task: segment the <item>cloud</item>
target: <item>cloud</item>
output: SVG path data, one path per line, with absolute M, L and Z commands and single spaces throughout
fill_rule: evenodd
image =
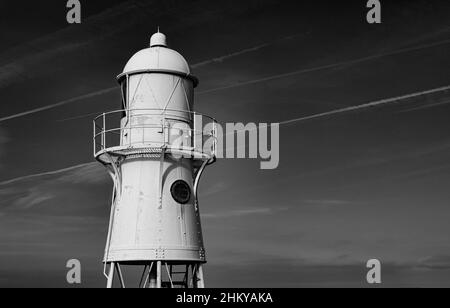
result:
M 283 121 L 279 124 L 285 125 L 325 117 L 338 114 L 370 108 L 388 104 L 397 103 L 401 101 L 418 97 L 433 94 L 450 90 L 450 86 L 444 86 L 438 88 L 417 92 L 401 96 L 394 97 L 380 100 L 371 102 L 364 104 L 342 108 L 330 111 L 309 116 L 302 117 L 294 119 Z
M 357 202 L 345 200 L 304 200 L 303 203 L 309 204 L 315 206 L 313 207 L 326 208 L 341 206 L 352 205 L 357 205 L 362 203 L 358 202 Z
M 200 198 L 205 197 L 207 197 L 215 195 L 218 193 L 222 192 L 228 188 L 229 186 L 230 185 L 225 182 L 221 181 L 216 181 L 218 182 L 215 182 L 211 185 L 200 192 Z
M 289 209 L 288 207 L 284 207 L 282 208 L 255 208 L 247 209 L 231 210 L 226 212 L 214 213 L 208 213 L 202 214 L 202 218 L 209 219 L 225 218 L 240 217 L 258 215 L 269 215 L 285 211 Z
M 119 91 L 119 88 L 115 86 L 115 87 L 106 88 L 79 96 L 64 100 L 37 108 L 28 110 L 20 113 L 14 114 L 0 118 L 0 122 L 2 122 L 18 118 L 63 106 L 66 105 L 83 100 L 95 97 L 114 92 L 115 91 Z M 247 53 L 256 51 L 280 41 L 294 38 L 291 36 L 276 41 L 241 50 L 233 53 L 222 56 L 208 60 L 192 65 L 193 68 L 198 68 L 214 63 L 221 62 L 234 57 L 242 55 Z M 83 115 L 77 116 L 59 120 L 61 122 L 82 118 L 86 116 L 90 116 L 97 113 L 91 113 Z M 11 71 L 18 73 L 20 68 L 11 64 L 10 66 L 15 68 Z M 1 80 L 2 70 L 8 71 L 8 69 L 0 67 L 0 87 L 1 85 Z
M 450 103 L 450 99 L 448 99 L 446 100 L 430 104 L 425 104 L 421 106 L 411 108 L 399 111 L 398 113 L 407 113 L 415 111 L 418 111 L 431 108 L 437 107 L 449 104 Z
M 25 210 L 31 208 L 36 205 L 37 205 L 54 198 L 56 196 L 50 192 L 42 191 L 37 187 L 33 187 L 28 190 L 28 192 L 25 192 L 25 196 L 19 198 L 13 202 L 13 207 L 18 209 L 22 209 Z
M 251 85 L 274 80 L 285 78 L 308 73 L 337 68 L 348 65 L 352 65 L 361 63 L 381 58 L 388 56 L 396 55 L 408 52 L 420 50 L 443 45 L 450 44 L 450 40 L 445 40 L 437 42 L 430 44 L 422 45 L 415 47 L 401 49 L 386 53 L 380 54 L 371 55 L 366 57 L 343 61 L 325 65 L 310 68 L 302 69 L 282 74 L 274 75 L 262 78 L 255 79 L 215 88 L 199 92 L 198 94 L 207 94 L 229 89 Z
M 95 91 L 84 95 L 79 96 L 65 100 L 52 104 L 37 108 L 29 110 L 23 112 L 0 118 L 0 122 L 4 122 L 13 119 L 22 117 L 40 112 L 52 109 L 72 103 L 82 100 L 91 98 L 113 92 L 118 91 L 118 87 L 110 87 L 112 88 L 107 88 L 99 91 Z
M 277 257 L 261 256 L 244 262 L 208 263 L 204 269 L 208 276 L 208 284 L 212 287 L 227 287 L 231 285 L 238 288 L 272 288 L 276 287 L 285 288 L 313 287 L 326 288 L 356 287 L 358 288 L 371 287 L 366 280 L 367 270 L 365 261 L 343 263 L 337 259 L 333 259 L 323 262 L 310 262 L 309 260 Z M 446 270 L 436 271 L 431 275 L 425 271 L 417 271 L 410 264 L 400 264 L 389 262 L 382 262 L 383 287 L 442 287 L 450 285 L 450 279 Z
M 75 27 L 70 26 L 50 34 L 7 50 L 0 54 L 0 88 L 5 87 L 13 83 L 22 81 L 39 76 L 44 73 L 50 73 L 58 68 L 58 67 L 48 63 L 57 56 L 61 56 L 97 41 L 114 35 L 121 31 L 131 28 L 144 18 L 142 8 L 148 7 L 153 4 L 153 1 L 145 1 L 133 0 L 120 4 L 84 19 L 82 24 Z M 38 69 L 45 65 L 45 70 Z M 135 18 L 127 18 L 127 16 L 132 16 Z
M 207 11 L 201 3 L 194 5 L 188 4 L 184 1 L 172 1 L 163 5 L 160 1 L 144 0 L 133 0 L 121 3 L 96 14 L 83 19 L 83 22 L 75 27 L 69 26 L 55 32 L 5 51 L 0 54 L 0 88 L 19 82 L 35 78 L 44 74 L 48 74 L 59 69 L 57 65 L 53 65 L 52 61 L 58 57 L 67 56 L 69 53 L 88 46 L 101 40 L 109 39 L 125 31 L 132 31 L 139 26 L 148 26 L 149 21 L 175 18 L 177 22 L 166 28 L 168 31 L 184 33 L 185 29 L 192 25 L 196 26 L 207 21 L 216 21 L 218 17 L 222 17 L 228 7 L 222 6 L 218 9 Z M 248 3 L 232 9 L 244 13 L 252 3 Z M 241 53 L 250 52 L 252 48 L 245 50 Z M 188 9 L 190 14 L 185 14 Z
M 428 257 L 420 261 L 418 266 L 421 267 L 429 269 L 450 269 L 450 256 L 448 255 L 438 255 L 434 256 Z
M 49 213 L 61 210 L 64 212 L 64 206 L 68 212 L 77 212 L 78 209 L 83 210 L 83 206 L 77 204 L 81 193 L 89 186 L 94 189 L 100 185 L 109 186 L 109 178 L 103 167 L 99 163 L 93 162 L 53 171 L 24 176 L 9 180 L 0 183 L 0 209 L 3 209 L 3 213 L 7 213 L 13 211 L 22 211 L 36 208 L 36 206 L 41 205 L 45 208 L 42 213 Z M 45 205 L 51 205 L 58 204 L 58 209 L 53 209 Z M 70 201 L 64 199 L 71 198 L 77 208 L 69 208 L 74 204 Z M 90 195 L 85 193 L 83 194 L 87 197 Z M 35 209 L 40 211 L 44 208 Z
M 262 49 L 276 44 L 286 40 L 291 40 L 298 37 L 304 35 L 292 35 L 290 36 L 285 37 L 269 42 L 265 43 L 252 47 L 247 48 L 224 55 L 191 65 L 191 67 L 195 69 L 200 68 L 204 66 L 212 64 L 221 63 L 226 60 L 249 53 L 256 52 Z
M 104 183 L 106 177 L 107 179 L 106 173 L 103 166 L 97 162 L 93 162 L 86 164 L 81 165 L 77 168 L 74 168 L 71 172 L 67 172 L 58 178 L 58 181 L 63 182 L 75 184 L 93 184 Z
M 77 165 L 72 166 L 65 168 L 52 171 L 48 171 L 40 173 L 27 175 L 8 180 L 1 182 L 0 181 L 0 186 L 3 186 L 20 182 L 48 176 L 57 175 L 61 174 L 82 168 L 87 166 L 91 166 L 95 163 L 92 162 L 90 163 L 85 163 Z
M 198 92 L 199 95 L 206 94 L 228 89 L 255 84 L 259 83 L 293 76 L 313 72 L 336 68 L 344 65 L 355 64 L 387 56 L 394 55 L 417 50 L 434 47 L 450 43 L 450 39 L 434 43 L 410 48 L 402 49 L 383 54 L 369 56 L 367 57 L 320 66 L 311 68 L 303 69 L 287 73 L 275 75 L 220 87 Z M 289 124 L 293 122 L 298 122 L 350 111 L 381 105 L 408 98 L 449 90 L 450 86 L 440 88 L 408 95 L 366 104 L 358 106 L 353 106 L 315 115 L 285 121 L 281 124 Z M 118 90 L 117 87 L 103 89 L 42 107 L 26 111 L 16 114 L 0 118 L 1 122 L 47 110 L 89 98 L 106 94 Z M 251 52 L 257 51 L 278 41 L 288 39 L 293 37 L 287 37 L 276 41 L 259 45 L 254 47 L 248 48 L 229 54 L 201 62 L 192 65 L 192 67 L 201 67 L 210 64 L 219 62 Z M 11 71 L 20 72 L 20 68 L 16 65 L 11 64 Z M 0 87 L 1 85 L 1 77 L 2 67 L 0 67 Z M 78 116 L 73 119 L 80 118 Z
M 3 152 L 4 152 L 4 148 L 5 144 L 9 141 L 9 139 L 5 130 L 0 127 L 0 159 L 1 159 Z M 0 168 L 2 164 L 1 165 L 1 160 L 0 161 Z

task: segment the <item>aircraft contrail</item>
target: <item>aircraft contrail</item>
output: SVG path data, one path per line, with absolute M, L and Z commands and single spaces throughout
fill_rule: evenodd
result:
M 415 51 L 417 51 L 433 47 L 444 45 L 450 43 L 450 39 L 414 47 L 400 49 L 393 51 L 385 53 L 372 55 L 366 57 L 345 61 L 330 64 L 316 67 L 298 70 L 282 74 L 274 75 L 263 78 L 256 79 L 211 89 L 199 92 L 198 94 L 207 94 L 224 90 L 239 87 L 260 83 L 293 76 L 308 73 L 320 71 L 328 69 L 336 68 L 347 65 L 351 65 L 360 63 L 381 58 L 400 54 Z
M 0 118 L 0 122 L 1 122 L 21 117 L 32 114 L 51 109 L 85 99 L 109 93 L 119 88 L 113 87 L 97 91 L 73 98 L 49 105 L 34 109 L 12 115 Z M 256 51 L 276 43 L 277 42 L 289 39 L 295 38 L 296 35 L 292 36 L 288 36 L 272 42 L 262 44 L 254 47 L 248 48 L 229 54 L 219 57 L 208 60 L 192 65 L 192 67 L 197 68 L 217 62 L 221 62 L 234 57 L 248 53 Z M 68 121 L 73 119 L 77 119 L 92 115 L 91 113 L 60 120 L 60 122 Z
M 61 101 L 60 102 L 33 109 L 12 115 L 1 118 L 0 117 L 0 122 L 2 122 L 13 119 L 33 114 L 43 111 L 55 108 L 61 106 L 69 104 L 77 101 L 94 97 L 109 93 L 119 89 L 116 87 L 111 87 L 113 88 L 108 88 L 98 91 L 79 96 L 69 99 Z
M 218 57 L 191 65 L 191 68 L 199 68 L 211 64 L 215 63 L 219 63 L 231 58 L 245 54 L 257 51 L 285 40 L 293 39 L 302 35 L 292 35 L 270 42 L 266 43 L 253 47 L 248 48 L 235 52 L 222 56 Z M 84 118 L 88 116 L 97 115 L 102 112 L 98 112 L 96 113 L 90 113 L 62 119 L 56 122 L 64 122 Z
M 425 49 L 450 43 L 450 39 L 429 44 L 408 48 L 401 49 L 383 54 L 373 55 L 362 58 L 330 64 L 306 69 L 299 70 L 283 74 L 276 75 L 235 84 L 198 92 L 198 94 L 206 94 L 228 89 L 274 80 L 288 77 L 296 75 L 318 71 L 335 68 L 345 65 L 355 64 L 397 54 Z M 111 92 L 118 88 L 114 87 L 101 90 L 53 104 L 16 114 L 1 118 L 0 121 L 1 122 L 28 115 L 54 108 L 71 103 L 84 99 Z M 256 48 L 261 48 L 263 44 L 253 48 L 249 48 L 233 53 L 237 55 L 244 53 Z M 230 58 L 232 54 L 221 57 L 224 58 Z M 206 61 L 199 63 L 193 65 L 199 65 L 208 62 Z M 213 59 L 208 61 L 214 61 Z M 220 59 L 220 57 L 215 59 Z
M 14 82 L 27 80 L 39 77 L 42 72 L 41 66 L 44 62 L 51 61 L 52 58 L 72 52 L 96 42 L 113 36 L 120 32 L 131 28 L 144 19 L 149 17 L 143 14 L 136 14 L 136 12 L 141 12 L 152 2 L 148 0 L 135 0 L 131 1 L 126 1 L 108 8 L 96 14 L 86 17 L 83 22 L 79 27 L 71 27 L 70 25 L 57 31 L 37 38 L 30 41 L 0 52 L 0 88 L 11 85 Z M 46 73 L 53 72 L 56 68 L 49 65 L 45 65 L 45 69 Z
M 231 58 L 248 53 L 257 51 L 270 45 L 272 44 L 270 43 L 266 43 L 257 46 L 245 49 L 226 55 L 208 60 L 192 65 L 191 66 L 193 69 L 198 68 L 211 64 L 215 63 L 219 63 Z
M 399 111 L 398 113 L 406 113 L 414 111 L 417 111 L 430 108 L 441 106 L 445 105 L 450 103 L 450 99 L 448 99 L 446 100 L 430 104 L 423 105 L 416 107 L 411 108 L 404 110 Z
M 292 39 L 305 35 L 303 34 L 295 34 L 297 35 L 293 35 L 285 37 L 269 42 L 253 47 L 248 48 L 235 52 L 225 55 L 207 60 L 191 65 L 192 68 L 196 69 L 210 64 L 219 63 L 231 58 L 253 52 L 258 51 L 261 49 L 271 46 L 283 41 Z
M 449 44 L 450 40 L 444 40 L 437 42 L 418 46 L 409 48 L 405 48 L 386 53 L 369 56 L 352 60 L 339 62 L 331 64 L 304 69 L 282 74 L 275 75 L 267 77 L 231 85 L 198 92 L 199 95 L 206 94 L 228 89 L 274 80 L 288 77 L 318 71 L 340 67 L 340 66 L 356 64 L 388 56 L 397 55 L 402 53 L 416 51 L 428 48 Z M 248 48 L 228 55 L 201 62 L 193 65 L 192 67 L 197 67 L 216 62 L 222 61 L 229 58 L 260 49 L 271 44 L 267 43 L 252 48 Z M 71 118 L 61 120 L 62 122 L 74 119 L 77 119 L 92 115 L 93 114 L 85 114 L 87 115 L 82 115 Z M 289 39 L 293 37 L 287 37 L 279 40 Z
M 424 91 L 414 93 L 380 100 L 360 105 L 347 107 L 334 110 L 326 112 L 303 117 L 283 121 L 278 124 L 283 125 L 287 125 L 304 121 L 316 119 L 325 117 L 333 115 L 377 106 L 384 105 L 391 103 L 398 103 L 403 100 L 409 99 L 426 95 L 433 94 L 441 92 L 450 90 L 450 85 L 446 86 Z M 59 174 L 68 171 L 70 171 L 87 166 L 94 163 L 86 163 L 77 165 L 58 170 L 23 176 L 5 181 L 4 182 L 0 182 L 0 186 L 14 183 L 23 180 L 31 179 L 42 176 Z
M 8 180 L 1 182 L 0 181 L 0 186 L 9 185 L 9 184 L 13 184 L 20 181 L 32 179 L 42 177 L 42 176 L 55 175 L 74 170 L 88 166 L 93 165 L 97 165 L 97 163 L 95 162 L 92 162 L 88 163 L 80 164 L 61 169 L 57 170 L 44 172 L 35 174 L 27 175 Z
M 280 122 L 280 125 L 285 125 L 324 117 L 343 113 L 358 110 L 379 106 L 388 104 L 393 103 L 398 103 L 403 100 L 436 93 L 450 90 L 450 85 L 446 86 L 429 90 L 423 91 L 401 96 L 394 97 L 386 99 L 375 101 L 360 105 L 347 107 L 334 110 L 322 113 L 312 115 L 298 118 Z

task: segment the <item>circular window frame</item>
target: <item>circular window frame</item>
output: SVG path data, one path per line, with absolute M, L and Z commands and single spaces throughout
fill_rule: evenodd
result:
M 170 190 L 172 197 L 175 201 L 176 202 L 183 205 L 188 204 L 191 199 L 192 193 L 191 188 L 187 182 L 183 180 L 176 180 L 171 186 Z M 188 194 L 187 198 L 183 198 L 177 194 L 176 189 L 178 185 L 183 185 L 185 190 L 186 187 L 187 189 Z

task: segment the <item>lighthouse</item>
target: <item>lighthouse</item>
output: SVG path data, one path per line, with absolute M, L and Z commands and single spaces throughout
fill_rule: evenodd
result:
M 150 38 L 150 46 L 136 53 L 128 62 L 123 71 L 117 78 L 121 88 L 122 104 L 118 110 L 101 114 L 94 121 L 94 157 L 103 164 L 113 181 L 110 218 L 103 261 L 108 289 L 114 286 L 150 288 L 203 288 L 205 284 L 203 270 L 206 259 L 202 233 L 198 195 L 199 182 L 206 167 L 216 161 L 216 122 L 213 118 L 194 112 L 194 89 L 200 84 L 182 55 L 168 47 L 165 35 L 158 31 Z M 141 274 L 134 280 L 126 281 L 124 274 L 128 267 L 142 267 Z

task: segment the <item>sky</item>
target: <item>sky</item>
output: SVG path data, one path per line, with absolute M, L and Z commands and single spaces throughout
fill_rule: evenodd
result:
M 299 122 L 289 120 L 450 85 L 450 4 L 446 1 L 382 1 L 382 24 L 369 25 L 366 21 L 366 1 L 323 1 L 319 3 L 269 0 L 185 1 L 178 0 L 82 1 L 82 25 L 69 25 L 66 21 L 66 2 L 61 0 L 24 3 L 0 1 L 0 233 L 0 287 L 66 287 L 67 259 L 80 259 L 82 266 L 82 287 L 104 287 L 102 259 L 107 232 L 112 184 L 104 168 L 93 159 L 92 120 L 96 114 L 120 108 L 120 92 L 115 79 L 131 56 L 139 50 L 147 47 L 150 36 L 159 27 L 167 35 L 170 47 L 184 54 L 200 81 L 195 100 L 195 110 L 217 118 L 221 122 L 287 123 L 280 128 L 280 164 L 276 170 L 260 170 L 258 160 L 222 159 L 207 169 L 201 183 L 199 196 L 208 262 L 205 268 L 205 280 L 208 287 L 366 287 L 366 261 L 375 258 L 381 260 L 383 286 L 396 287 L 450 286 L 450 160 L 450 91 L 442 91 L 372 108 L 353 111 Z

